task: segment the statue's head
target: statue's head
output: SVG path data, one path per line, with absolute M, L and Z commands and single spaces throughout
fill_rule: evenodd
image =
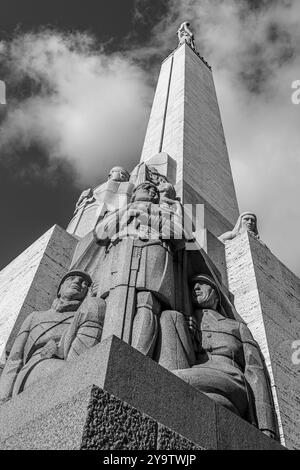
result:
M 159 193 L 158 189 L 156 185 L 150 182 L 147 181 L 142 183 L 135 188 L 133 192 L 131 201 L 133 202 L 140 201 L 151 202 L 157 204 L 159 203 Z
M 243 232 L 248 231 L 255 234 L 256 235 L 258 234 L 257 225 L 257 218 L 255 214 L 251 212 L 244 212 L 240 217 L 240 223 L 239 232 Z
M 221 301 L 220 292 L 218 287 L 214 280 L 210 276 L 203 274 L 193 275 L 190 282 L 192 291 L 192 302 L 195 307 L 203 309 L 216 309 Z
M 116 166 L 111 169 L 109 173 L 108 180 L 110 180 L 120 182 L 125 182 L 129 181 L 130 176 L 127 170 L 122 167 L 118 166 Z
M 223 243 L 227 240 L 231 240 L 236 237 L 241 233 L 248 232 L 252 234 L 256 239 L 260 239 L 257 226 L 257 216 L 251 211 L 247 211 L 242 213 L 239 217 L 232 231 L 226 232 L 219 237 L 219 238 Z
M 62 279 L 59 285 L 57 293 L 57 297 L 67 301 L 71 301 L 75 300 L 79 301 L 83 301 L 87 294 L 89 288 L 92 282 L 91 277 L 86 273 L 82 271 L 77 270 L 73 270 L 68 272 Z
M 184 21 L 186 22 L 181 23 L 181 24 L 178 29 L 178 32 L 185 32 L 191 34 L 191 32 L 189 28 L 190 26 L 190 22 Z
M 161 183 L 158 188 L 160 193 L 161 197 L 164 197 L 175 200 L 176 198 L 176 191 L 174 187 L 171 183 L 165 182 L 163 183 Z

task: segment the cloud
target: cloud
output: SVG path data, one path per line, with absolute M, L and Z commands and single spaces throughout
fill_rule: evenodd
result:
M 299 58 L 300 54 L 300 31 L 299 26 L 300 2 L 285 0 L 261 1 L 257 2 L 242 0 L 170 0 L 168 14 L 155 26 L 151 43 L 147 45 L 146 52 L 159 47 L 166 51 L 173 47 L 176 40 L 176 28 L 182 21 L 189 20 L 192 25 L 198 50 L 212 66 L 229 152 L 237 194 L 241 211 L 252 209 L 258 214 L 261 235 L 264 241 L 275 254 L 296 273 L 300 275 L 300 247 L 299 243 L 300 223 L 300 186 L 299 182 L 300 172 L 300 107 L 292 104 L 292 82 L 300 78 Z M 139 0 L 136 4 L 141 16 L 145 1 Z
M 2 123 L 0 134 L 0 148 L 2 153 L 19 153 L 33 145 L 37 145 L 48 155 L 50 162 L 59 159 L 70 162 L 76 173 L 78 186 L 97 184 L 107 173 L 111 166 L 118 163 L 124 165 L 139 157 L 146 126 L 152 94 L 152 90 L 148 85 L 146 73 L 127 55 L 119 53 L 107 54 L 98 46 L 93 38 L 84 34 L 63 34 L 55 31 L 45 30 L 38 33 L 28 33 L 19 35 L 10 42 L 1 44 L 2 65 L 7 73 L 7 83 L 16 90 L 28 88 L 27 93 L 18 97 L 10 96 L 5 122 Z

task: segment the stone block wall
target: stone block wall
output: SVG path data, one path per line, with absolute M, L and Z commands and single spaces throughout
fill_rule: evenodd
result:
M 291 449 L 300 448 L 300 366 L 292 361 L 293 350 L 292 346 L 293 342 L 300 339 L 300 279 L 278 260 L 274 254 L 264 245 L 247 233 L 243 233 L 233 240 L 226 242 L 226 258 L 229 290 L 234 294 L 237 311 L 247 323 L 254 337 L 259 344 L 265 359 L 269 371 L 281 434 L 282 443 Z

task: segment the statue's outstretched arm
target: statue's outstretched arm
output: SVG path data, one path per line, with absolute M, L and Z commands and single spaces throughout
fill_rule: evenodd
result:
M 245 369 L 244 374 L 253 395 L 254 405 L 258 428 L 271 437 L 278 439 L 278 429 L 269 376 L 261 353 L 258 345 L 254 339 L 250 331 L 246 325 L 241 324 L 240 329 L 241 337 L 243 344 L 245 363 Z
M 0 383 L 0 401 L 11 397 L 12 395 L 13 387 L 18 374 L 24 364 L 24 350 L 28 337 L 29 337 L 32 315 L 29 315 L 23 323 L 19 332 L 12 347 L 10 354 L 7 360 L 1 376 Z

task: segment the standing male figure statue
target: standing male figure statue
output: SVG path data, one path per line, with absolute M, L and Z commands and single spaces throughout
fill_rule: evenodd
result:
M 107 307 L 103 337 L 115 334 L 146 355 L 152 357 L 157 338 L 158 326 L 158 318 L 162 309 L 174 308 L 175 294 L 173 252 L 183 246 L 185 241 L 182 220 L 178 211 L 178 202 L 173 206 L 164 202 L 161 206 L 159 188 L 151 182 L 147 181 L 140 184 L 134 189 L 131 201 L 126 207 L 108 214 L 97 224 L 94 232 L 97 243 L 106 245 L 106 256 L 103 262 L 106 268 L 97 274 L 98 296 L 106 297 Z M 169 197 L 172 192 L 168 191 Z
M 13 345 L 0 379 L 0 399 L 6 399 L 16 395 L 34 383 L 63 366 L 65 362 L 76 358 L 85 351 L 100 342 L 105 311 L 105 300 L 87 296 L 89 287 L 92 281 L 89 275 L 83 271 L 69 271 L 62 279 L 58 288 L 57 297 L 48 311 L 35 311 L 28 316 L 22 325 Z

